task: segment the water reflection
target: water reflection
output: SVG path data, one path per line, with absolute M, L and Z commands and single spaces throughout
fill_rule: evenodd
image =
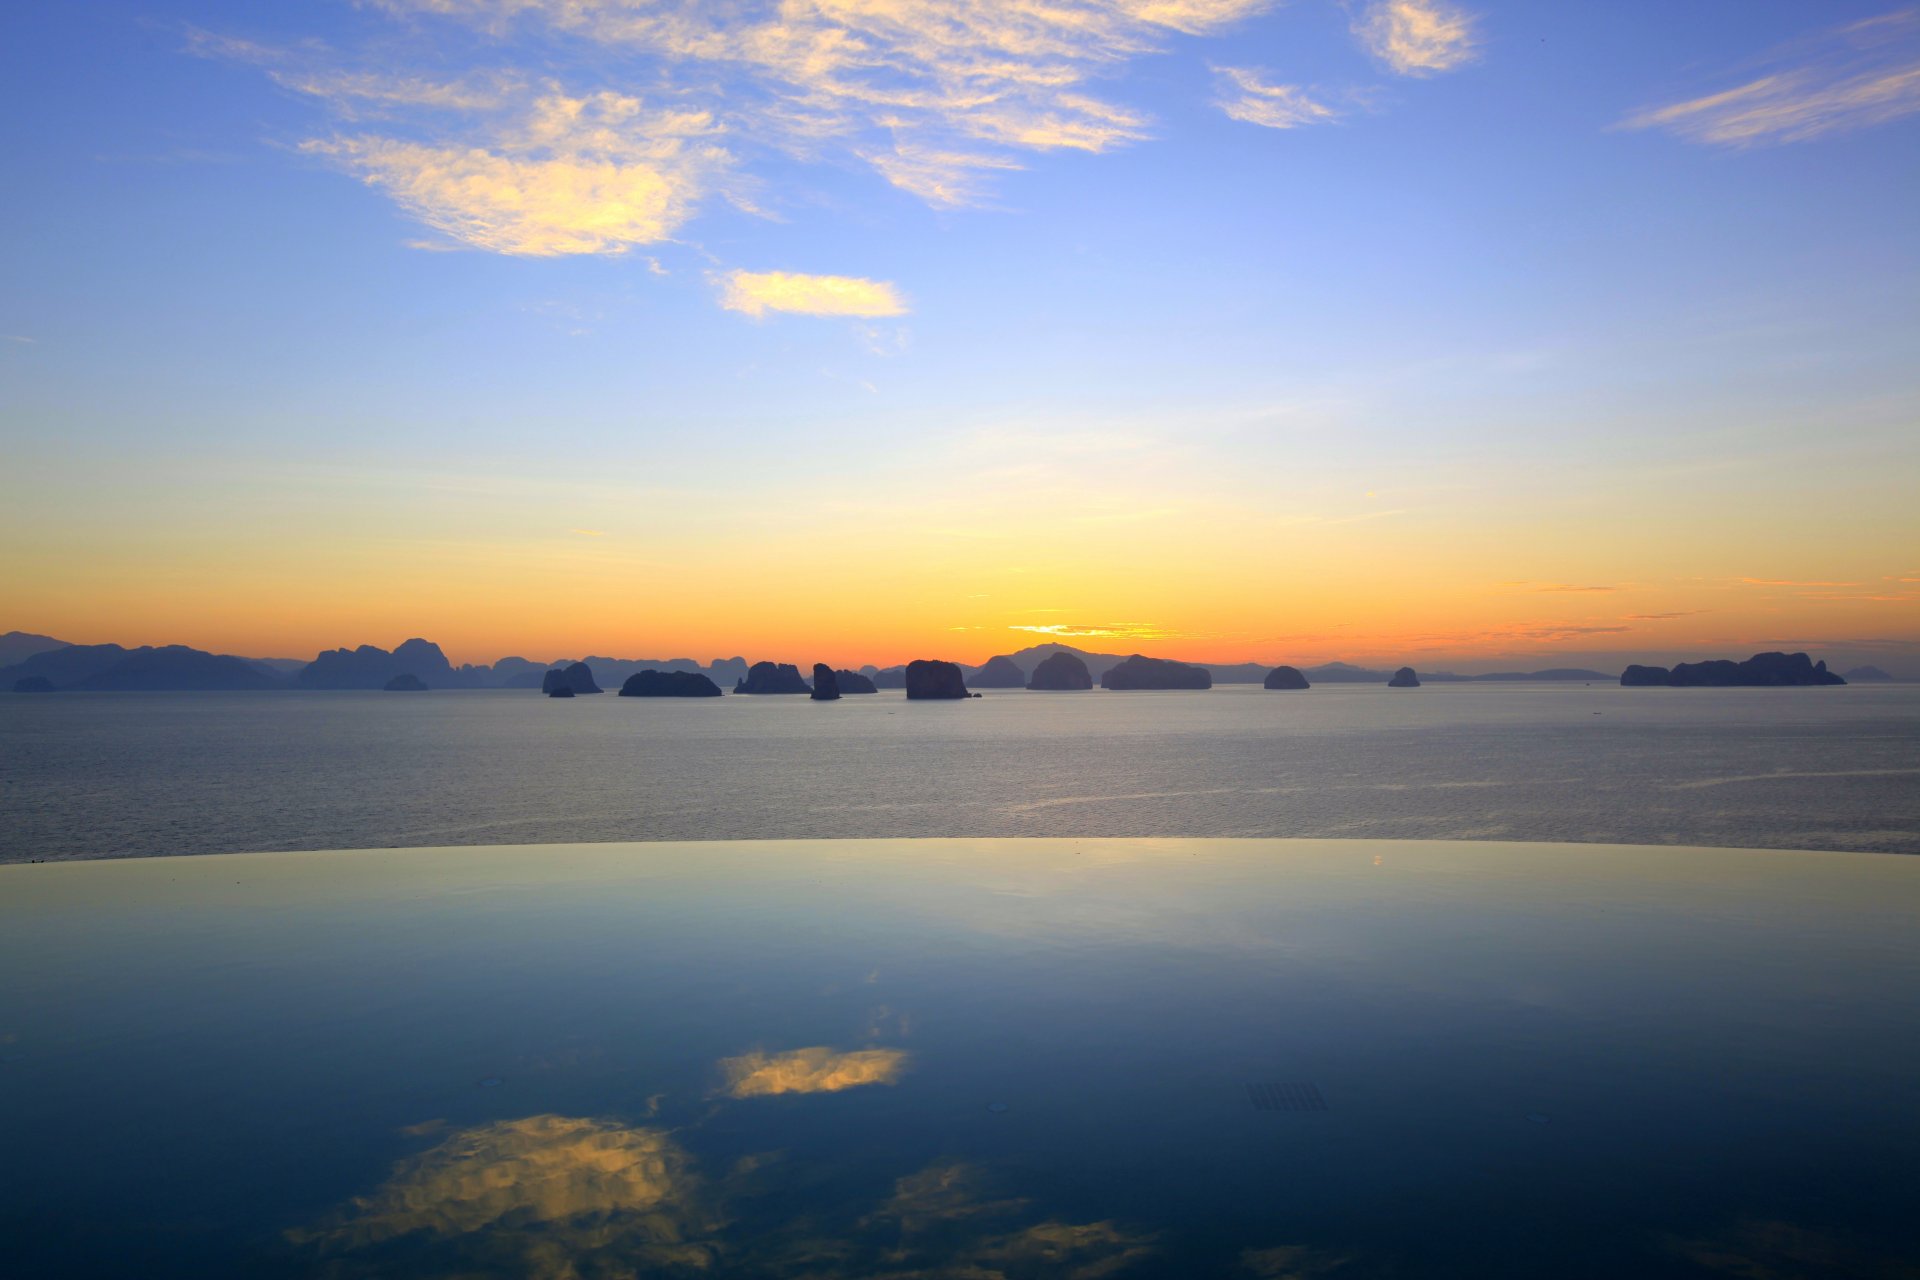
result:
M 1151 1254 L 1155 1236 L 1110 1221 L 1074 1222 L 1052 1217 L 1029 1223 L 1031 1198 L 996 1194 L 982 1169 L 962 1163 L 940 1163 L 897 1179 L 890 1197 L 839 1226 L 818 1216 L 840 1206 L 820 1205 L 789 1221 L 755 1220 L 753 1201 L 806 1185 L 817 1171 L 787 1170 L 786 1187 L 766 1180 L 766 1159 L 745 1158 L 709 1182 L 697 1172 L 695 1159 L 672 1133 L 605 1120 L 543 1114 L 467 1128 L 397 1166 L 389 1180 L 317 1227 L 290 1231 L 287 1239 L 323 1258 L 328 1274 L 514 1275 L 546 1280 L 613 1280 L 645 1274 L 738 1273 L 866 1276 L 891 1280 L 1011 1280 L 1031 1276 L 1097 1280 L 1116 1274 Z
M 775 1055 L 757 1051 L 720 1061 L 728 1083 L 723 1091 L 726 1096 L 737 1098 L 785 1094 L 834 1092 L 866 1085 L 894 1083 L 908 1064 L 907 1052 L 882 1048 L 838 1053 L 823 1045 Z
M 698 1241 L 712 1233 L 718 1221 L 704 1205 L 691 1157 L 667 1132 L 604 1120 L 552 1115 L 537 1115 L 463 1129 L 429 1150 L 398 1165 L 387 1182 L 370 1195 L 356 1198 L 332 1220 L 315 1229 L 291 1232 L 290 1239 L 331 1254 L 363 1251 L 408 1236 L 480 1246 L 481 1253 L 533 1276 L 558 1277 L 592 1274 L 579 1265 L 596 1252 L 619 1256 L 625 1265 L 705 1269 L 711 1262 L 710 1250 Z

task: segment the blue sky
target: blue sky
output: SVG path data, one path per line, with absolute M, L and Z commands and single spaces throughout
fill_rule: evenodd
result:
M 1425 0 L 835 0 L 782 6 L 648 4 L 645 0 L 368 0 L 366 3 L 42 5 L 12 17 L 0 57 L 13 197 L 0 205 L 0 407 L 9 451 L 9 538 L 52 558 L 10 590 L 36 613 L 9 624 L 112 629 L 83 603 L 165 563 L 176 598 L 225 618 L 234 644 L 370 638 L 353 627 L 401 626 L 403 586 L 382 581 L 394 610 L 341 608 L 261 628 L 216 599 L 272 546 L 287 563 L 327 564 L 329 547 L 432 565 L 443 582 L 491 556 L 639 575 L 665 560 L 719 573 L 758 537 L 798 557 L 1023 561 L 1047 582 L 1095 584 L 1102 551 L 1138 557 L 1153 589 L 1010 591 L 969 581 L 995 603 L 945 620 L 916 601 L 912 635 L 979 629 L 986 650 L 1055 607 L 1217 653 L 1260 652 L 1293 636 L 1331 645 L 1352 608 L 1327 580 L 1260 616 L 1224 604 L 1231 578 L 1194 586 L 1189 606 L 1172 551 L 1255 564 L 1330 554 L 1298 529 L 1351 522 L 1340 568 L 1392 592 L 1441 538 L 1455 538 L 1478 618 L 1398 630 L 1380 622 L 1359 643 L 1663 648 L 1776 640 L 1915 642 L 1920 12 L 1879 3 L 1446 3 Z M 1575 575 L 1640 593 L 1642 610 L 1712 618 L 1684 637 L 1574 615 L 1536 618 L 1499 586 Z M 566 620 L 599 647 L 707 636 L 692 606 Z M 517 630 L 511 601 L 491 623 L 469 584 L 440 602 L 411 601 L 440 629 L 483 649 L 546 636 Z M 1671 607 L 1686 582 L 1648 572 L 1663 547 L 1714 590 L 1749 579 L 1810 584 L 1790 599 Z M 152 601 L 128 601 L 125 632 L 181 621 Z

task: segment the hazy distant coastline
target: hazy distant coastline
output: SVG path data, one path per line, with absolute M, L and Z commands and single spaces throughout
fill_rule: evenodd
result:
M 704 663 L 692 658 L 559 657 L 545 662 L 512 655 L 481 665 L 451 663 L 437 643 L 414 637 L 389 650 L 372 645 L 323 651 L 310 660 L 217 654 L 181 645 L 128 647 L 116 644 L 75 645 L 50 636 L 14 631 L 0 637 L 0 690 L 89 691 L 381 690 L 410 678 L 430 690 L 541 689 L 550 672 L 584 663 L 598 680 L 613 687 L 647 671 L 705 676 L 723 689 L 737 688 L 754 666 L 745 656 L 719 657 Z M 1051 641 L 993 657 L 981 664 L 954 663 L 970 686 L 985 689 L 1022 688 L 1045 659 L 1066 653 L 1083 663 L 1094 685 L 1138 655 L 1094 652 Z M 1421 684 L 1544 682 L 1611 683 L 1622 680 L 1622 673 L 1572 667 L 1465 674 L 1419 669 Z M 1395 670 L 1335 661 L 1295 668 L 1311 684 L 1386 684 Z M 1213 684 L 1263 684 L 1278 663 L 1175 663 L 1205 673 Z M 904 689 L 906 665 L 881 667 L 869 664 L 849 669 L 882 689 Z M 1848 683 L 1894 679 L 1878 667 L 1856 667 L 1841 674 Z M 1664 669 L 1628 666 L 1627 674 Z

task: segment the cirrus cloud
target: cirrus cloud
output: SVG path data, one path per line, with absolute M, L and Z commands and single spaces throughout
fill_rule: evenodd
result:
M 1269 128 L 1284 129 L 1315 124 L 1332 123 L 1340 118 L 1339 112 L 1312 97 L 1299 86 L 1267 82 L 1256 68 L 1218 67 L 1215 72 L 1218 85 L 1215 104 L 1232 119 Z
M 1454 69 L 1477 57 L 1478 38 L 1474 19 L 1464 10 L 1443 0 L 1372 0 L 1354 21 L 1353 32 L 1370 54 L 1400 75 L 1417 76 Z
M 1766 74 L 1730 88 L 1637 112 L 1621 122 L 1622 129 L 1662 129 L 1687 141 L 1741 148 L 1799 142 L 1885 123 L 1920 112 L 1920 8 L 1907 8 L 1821 33 L 1770 56 Z
M 755 272 L 735 270 L 720 276 L 722 307 L 758 318 L 770 311 L 819 316 L 874 318 L 894 317 L 906 314 L 907 306 L 893 284 L 856 277 L 793 273 L 781 271 Z

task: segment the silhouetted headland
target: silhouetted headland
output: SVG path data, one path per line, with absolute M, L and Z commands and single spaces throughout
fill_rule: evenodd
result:
M 700 672 L 646 670 L 629 676 L 617 693 L 623 697 L 720 697 L 724 691 L 709 678 Z
M 1672 668 L 1638 665 L 1629 666 L 1620 678 L 1620 685 L 1633 687 L 1789 687 L 1845 685 L 1846 679 L 1828 670 L 1824 661 L 1813 662 L 1806 653 L 1767 652 L 1754 655 L 1745 661 L 1717 660 L 1677 664 Z
M 1274 668 L 1264 680 L 1264 688 L 1271 690 L 1304 690 L 1310 687 L 1309 681 L 1296 667 L 1281 665 Z
M 1075 653 L 1062 649 L 1042 659 L 1034 669 L 1027 688 L 1042 691 L 1085 691 L 1093 688 L 1093 680 L 1086 663 Z
M 1415 688 L 1420 687 L 1421 681 L 1413 668 L 1403 666 L 1397 670 L 1386 685 L 1391 688 Z
M 962 672 L 956 664 L 947 661 L 921 659 L 910 662 L 905 669 L 905 686 L 907 698 L 911 700 L 932 699 L 964 699 L 970 697 Z
M 1212 688 L 1212 674 L 1205 668 L 1173 660 L 1152 658 L 1134 654 L 1107 670 L 1100 678 L 1101 687 L 1111 690 L 1202 690 Z
M 1861 682 L 1871 683 L 1892 681 L 1893 677 L 1887 672 L 1876 666 L 1864 665 L 1851 668 L 1842 675 L 1848 683 Z

